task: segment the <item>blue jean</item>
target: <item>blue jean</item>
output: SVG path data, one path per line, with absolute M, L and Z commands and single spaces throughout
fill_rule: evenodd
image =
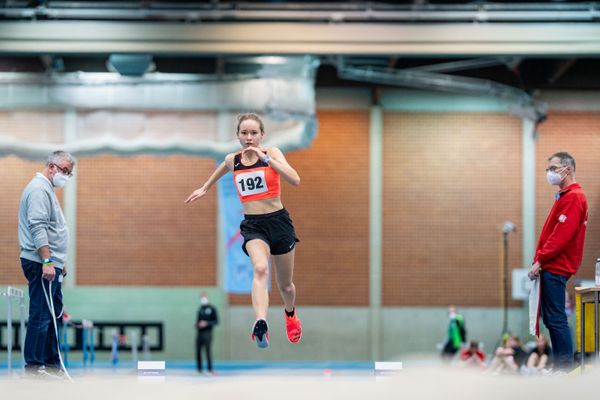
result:
M 44 292 L 43 287 L 46 289 L 46 293 L 50 294 L 49 281 L 42 278 L 42 264 L 36 262 L 21 258 L 21 263 L 24 274 L 28 281 L 29 301 L 29 315 L 25 340 L 24 356 L 27 366 L 42 366 L 59 367 L 60 363 L 57 340 L 52 321 L 52 317 L 47 304 Z M 62 311 L 63 306 L 61 284 L 59 278 L 61 270 L 56 270 L 56 277 L 52 283 L 51 292 L 54 305 L 55 315 L 58 316 Z
M 541 278 L 541 311 L 544 324 L 549 330 L 555 367 L 559 369 L 569 369 L 573 367 L 574 359 L 573 347 L 570 330 L 565 309 L 565 295 L 567 278 L 547 271 L 542 271 Z

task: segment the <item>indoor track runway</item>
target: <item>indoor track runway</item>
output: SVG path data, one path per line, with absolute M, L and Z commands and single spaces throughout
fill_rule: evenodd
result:
M 589 367 L 584 375 L 536 376 L 497 376 L 460 369 L 444 369 L 420 366 L 408 367 L 394 376 L 376 379 L 373 372 L 362 364 L 355 367 L 323 368 L 322 364 L 311 367 L 303 362 L 296 368 L 291 363 L 285 366 L 234 368 L 226 369 L 214 376 L 199 375 L 189 368 L 168 368 L 164 382 L 148 382 L 139 380 L 137 374 L 128 369 L 112 370 L 108 368 L 99 368 L 88 371 L 73 369 L 74 383 L 59 381 L 43 381 L 5 377 L 0 378 L 0 393 L 10 393 L 12 398 L 29 398 L 46 397 L 49 392 L 63 399 L 175 399 L 236 399 L 251 400 L 280 399 L 292 400 L 307 399 L 495 399 L 562 399 L 571 398 L 574 393 L 596 393 L 598 381 L 598 372 Z

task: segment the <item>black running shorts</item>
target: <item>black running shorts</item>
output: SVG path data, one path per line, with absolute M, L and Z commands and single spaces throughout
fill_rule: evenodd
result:
M 246 248 L 247 241 L 258 239 L 262 240 L 268 244 L 272 255 L 278 255 L 285 254 L 291 251 L 299 240 L 296 235 L 292 221 L 286 209 L 282 209 L 272 213 L 256 215 L 245 215 L 245 219 L 240 223 L 240 230 L 244 240 L 242 247 L 243 251 L 248 255 Z

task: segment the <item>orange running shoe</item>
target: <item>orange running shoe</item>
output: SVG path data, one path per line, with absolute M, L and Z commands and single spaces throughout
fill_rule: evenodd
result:
M 297 318 L 297 314 L 294 309 L 294 314 L 291 318 L 286 314 L 284 308 L 284 312 L 286 323 L 286 330 L 288 339 L 291 343 L 295 343 L 299 342 L 302 335 L 301 321 Z

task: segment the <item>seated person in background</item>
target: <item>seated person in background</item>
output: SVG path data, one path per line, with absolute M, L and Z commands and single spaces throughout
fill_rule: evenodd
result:
M 530 370 L 535 370 L 539 371 L 549 367 L 549 363 L 550 359 L 551 351 L 549 343 L 548 338 L 540 334 L 536 341 L 536 346 L 529 354 L 527 362 L 527 368 Z
M 521 367 L 524 363 L 527 357 L 527 354 L 523 348 L 520 340 L 518 336 L 512 336 L 505 339 L 504 345 L 496 350 L 490 369 L 492 373 L 499 373 L 503 372 L 518 373 Z
M 485 368 L 485 354 L 480 350 L 478 341 L 471 341 L 469 347 L 465 348 L 460 354 L 460 365 L 463 366 L 476 367 L 480 367 Z

